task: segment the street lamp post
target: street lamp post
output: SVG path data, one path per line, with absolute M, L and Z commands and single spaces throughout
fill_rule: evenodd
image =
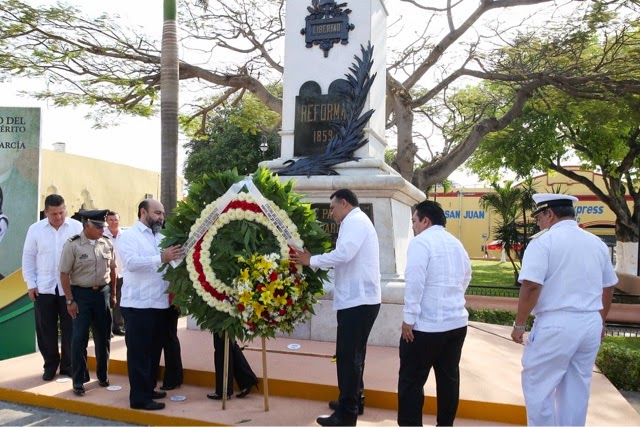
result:
M 259 146 L 260 149 L 263 154 L 264 155 L 268 149 L 268 147 L 267 136 L 264 134 L 262 134 L 261 138 L 261 142 Z

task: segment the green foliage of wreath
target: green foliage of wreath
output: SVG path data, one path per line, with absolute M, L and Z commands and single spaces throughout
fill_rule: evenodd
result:
M 245 220 L 231 222 L 218 230 L 210 249 L 212 267 L 217 277 L 229 286 L 241 271 L 237 261 L 237 255 L 280 253 L 277 240 L 270 230 L 259 224 Z M 285 212 L 296 226 L 306 248 L 313 253 L 324 253 L 330 249 L 329 237 L 316 220 L 315 211 L 311 209 L 310 204 L 301 202 L 302 196 L 293 192 L 293 181 L 281 184 L 279 179 L 263 167 L 253 174 L 253 182 L 265 198 L 270 200 Z M 206 206 L 221 196 L 235 183 L 244 179 L 234 170 L 206 176 L 192 184 L 186 200 L 178 203 L 162 232 L 164 236 L 161 246 L 165 248 L 177 244 L 183 244 L 188 239 L 191 227 L 199 217 Z M 253 339 L 257 335 L 247 336 L 240 320 L 226 312 L 219 311 L 209 306 L 196 292 L 184 260 L 176 269 L 168 264 L 163 278 L 170 282 L 169 292 L 174 294 L 173 303 L 181 308 L 182 312 L 193 316 L 201 328 L 216 333 L 227 331 L 232 339 Z M 316 296 L 322 295 L 323 291 L 322 281 L 327 280 L 327 272 L 304 267 L 309 292 Z M 275 329 L 262 334 L 267 337 L 274 337 Z M 308 312 L 314 314 L 312 305 Z

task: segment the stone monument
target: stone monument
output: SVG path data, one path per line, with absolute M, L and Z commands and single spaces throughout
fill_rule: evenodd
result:
M 329 196 L 337 189 L 348 188 L 357 194 L 363 209 L 372 219 L 379 237 L 382 284 L 382 307 L 369 339 L 369 344 L 397 346 L 400 335 L 404 290 L 403 278 L 408 242 L 413 235 L 411 227 L 411 207 L 424 199 L 424 194 L 384 163 L 384 153 L 387 147 L 384 135 L 385 129 L 386 65 L 385 61 L 387 8 L 384 0 L 351 0 L 340 4 L 330 0 L 288 0 L 286 6 L 285 60 L 281 158 L 262 163 L 285 180 L 294 179 L 296 192 L 306 195 L 305 200 L 315 205 L 321 220 L 328 217 Z M 336 318 L 332 308 L 332 282 L 324 286 L 327 294 L 311 320 L 297 329 L 293 336 L 303 339 L 334 341 L 336 336 Z M 358 148 L 351 155 L 352 160 L 335 164 L 318 160 L 331 144 L 337 144 L 337 130 L 348 118 L 351 131 L 355 125 L 360 125 L 364 136 L 352 138 Z M 360 124 L 353 116 L 355 103 L 362 111 Z M 327 222 L 326 229 L 336 238 L 337 225 Z M 349 99 L 349 81 L 358 87 Z M 301 168 L 299 175 L 294 171 L 306 161 L 308 168 Z

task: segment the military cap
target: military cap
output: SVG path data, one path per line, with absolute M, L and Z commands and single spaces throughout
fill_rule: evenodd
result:
M 536 203 L 536 209 L 533 213 L 534 216 L 543 210 L 549 208 L 563 206 L 573 206 L 573 203 L 579 200 L 574 196 L 563 194 L 543 193 L 539 193 L 533 195 L 534 202 Z
M 83 222 L 90 222 L 99 227 L 107 227 L 106 218 L 107 214 L 110 210 L 85 210 L 78 213 L 81 218 Z

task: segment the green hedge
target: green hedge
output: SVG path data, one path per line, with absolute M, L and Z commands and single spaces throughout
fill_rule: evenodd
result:
M 515 320 L 516 313 L 512 311 L 500 309 L 480 309 L 478 310 L 470 308 L 466 308 L 469 313 L 469 320 L 478 322 L 501 325 L 512 326 Z M 527 326 L 526 330 L 530 330 L 533 324 L 534 316 L 529 316 L 525 326 Z
M 612 342 L 603 342 L 600 348 L 596 361 L 596 365 L 615 387 L 621 390 L 640 391 L 640 351 L 636 350 L 632 350 Z

